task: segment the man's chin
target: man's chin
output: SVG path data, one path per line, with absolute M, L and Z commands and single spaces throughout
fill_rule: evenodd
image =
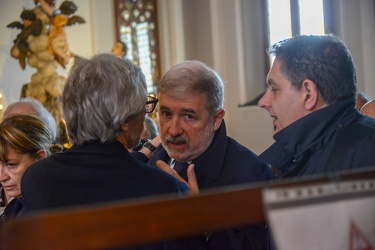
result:
M 283 128 L 277 127 L 275 125 L 274 130 L 274 134 L 276 134 L 280 132 Z
M 167 149 L 166 147 L 166 150 L 169 156 L 170 157 L 179 161 L 186 161 L 187 157 L 183 152 L 179 152 L 175 150 L 171 149 Z

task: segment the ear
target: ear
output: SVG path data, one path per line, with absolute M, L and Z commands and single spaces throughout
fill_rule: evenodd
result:
M 213 128 L 215 132 L 219 129 L 219 128 L 222 122 L 225 115 L 225 110 L 223 109 L 221 109 L 217 111 L 214 117 L 213 123 L 214 121 Z
M 125 132 L 129 131 L 130 129 L 129 121 L 127 119 L 126 121 L 122 122 L 120 126 L 121 130 Z
M 304 105 L 305 110 L 310 111 L 314 110 L 317 106 L 319 97 L 319 91 L 316 84 L 312 81 L 308 79 L 307 79 L 302 82 L 301 90 L 303 95 L 303 99 Z
M 127 136 L 129 133 L 130 129 L 130 125 L 128 120 L 125 120 L 127 121 L 121 123 L 120 128 L 120 132 L 117 139 L 120 142 L 126 147 L 127 147 Z
M 41 150 L 38 150 L 36 154 L 37 156 L 37 161 L 38 161 L 47 157 L 47 154 L 45 150 L 43 149 L 39 149 Z

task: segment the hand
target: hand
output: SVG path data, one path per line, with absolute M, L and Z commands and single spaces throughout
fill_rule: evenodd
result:
M 178 174 L 177 174 L 175 170 L 174 170 L 167 164 L 163 161 L 162 160 L 158 160 L 156 163 L 157 167 L 167 173 L 178 179 L 180 181 L 184 183 L 189 187 L 190 195 L 198 195 L 199 193 L 199 188 L 194 170 L 194 164 L 190 164 L 188 167 L 187 172 L 188 182 L 187 182 Z
M 158 147 L 162 144 L 161 143 L 160 135 L 159 135 L 155 137 L 150 141 L 152 144 L 153 145 L 157 148 Z
M 149 142 L 156 148 L 158 148 L 161 144 L 161 140 L 159 135 L 157 136 Z M 152 157 L 153 153 L 154 152 L 152 152 L 148 149 L 144 147 L 143 147 L 138 151 L 141 152 L 146 155 L 149 159 Z

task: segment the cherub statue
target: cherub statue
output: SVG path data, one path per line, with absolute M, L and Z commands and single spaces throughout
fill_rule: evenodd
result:
M 60 64 L 63 68 L 68 63 L 69 49 L 64 28 L 65 26 L 69 26 L 78 23 L 80 24 L 85 23 L 85 20 L 79 16 L 73 15 L 76 11 L 78 7 L 71 1 L 64 1 L 58 9 L 53 10 L 50 4 L 47 3 L 46 0 L 38 0 L 41 5 L 42 9 L 51 17 L 51 22 L 52 26 L 49 35 L 49 43 L 48 48 L 50 52 Z
M 75 23 L 84 23 L 79 21 L 72 21 L 76 18 L 70 17 L 77 9 L 77 5 L 69 1 L 64 1 L 59 8 L 55 8 L 55 0 L 33 0 L 36 6 L 30 11 L 24 11 L 21 15 L 22 22 L 13 22 L 7 26 L 11 28 L 14 27 L 22 29 L 21 33 L 16 37 L 14 46 L 11 50 L 12 56 L 19 59 L 22 68 L 25 68 L 26 63 L 31 67 L 35 68 L 36 72 L 32 74 L 30 81 L 24 85 L 21 92 L 22 96 L 32 97 L 40 101 L 51 113 L 55 118 L 60 123 L 62 111 L 61 99 L 66 79 L 64 75 L 59 75 L 57 71 L 57 61 L 64 67 L 68 65 L 69 57 L 72 53 L 68 49 L 68 44 L 63 26 Z
M 22 69 L 25 69 L 26 65 L 26 58 L 29 52 L 29 46 L 27 40 L 27 38 L 31 35 L 35 36 L 39 36 L 42 30 L 43 26 L 41 20 L 37 19 L 35 13 L 31 10 L 23 10 L 20 16 L 22 23 L 18 21 L 13 22 L 7 25 L 8 28 L 17 28 L 22 30 L 17 36 L 14 41 L 14 45 L 11 49 L 11 56 L 15 58 L 19 59 L 19 62 Z

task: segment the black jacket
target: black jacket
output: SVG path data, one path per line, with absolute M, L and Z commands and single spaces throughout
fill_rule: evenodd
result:
M 375 120 L 360 113 L 355 107 L 355 99 L 348 99 L 339 102 L 317 111 L 295 122 L 274 135 L 275 143 L 260 155 L 261 159 L 268 163 L 277 170 L 279 178 L 284 178 L 300 176 L 307 176 L 317 174 L 325 174 L 340 171 L 371 166 L 375 166 Z
M 256 155 L 233 139 L 227 136 L 224 121 L 221 125 L 208 149 L 201 155 L 192 161 L 200 190 L 207 190 L 211 188 L 228 186 L 238 184 L 261 182 L 269 180 L 271 176 L 266 165 L 258 159 Z M 267 245 L 267 226 L 263 225 L 249 226 L 217 232 L 202 232 L 202 234 L 197 236 L 184 238 L 167 242 L 165 249 L 168 250 L 191 250 L 210 249 L 215 250 L 228 249 L 232 250 L 261 249 L 266 249 Z M 165 149 L 161 145 L 155 152 L 149 163 L 156 166 L 156 161 L 161 159 L 168 163 L 169 157 Z
M 187 186 L 176 179 L 160 170 L 145 164 L 137 160 L 130 156 L 126 148 L 120 143 L 116 141 L 115 143 L 107 143 L 91 142 L 81 146 L 74 146 L 62 153 L 56 153 L 31 165 L 26 171 L 22 179 L 21 186 L 23 197 L 27 206 L 28 211 L 56 208 L 106 202 L 148 196 L 174 193 L 178 194 L 187 192 Z
M 3 212 L 0 216 L 0 226 L 10 220 L 15 218 L 21 214 L 26 208 L 26 206 L 25 206 L 22 198 L 14 198 L 8 203 Z M 0 190 L 1 192 L 1 188 Z

